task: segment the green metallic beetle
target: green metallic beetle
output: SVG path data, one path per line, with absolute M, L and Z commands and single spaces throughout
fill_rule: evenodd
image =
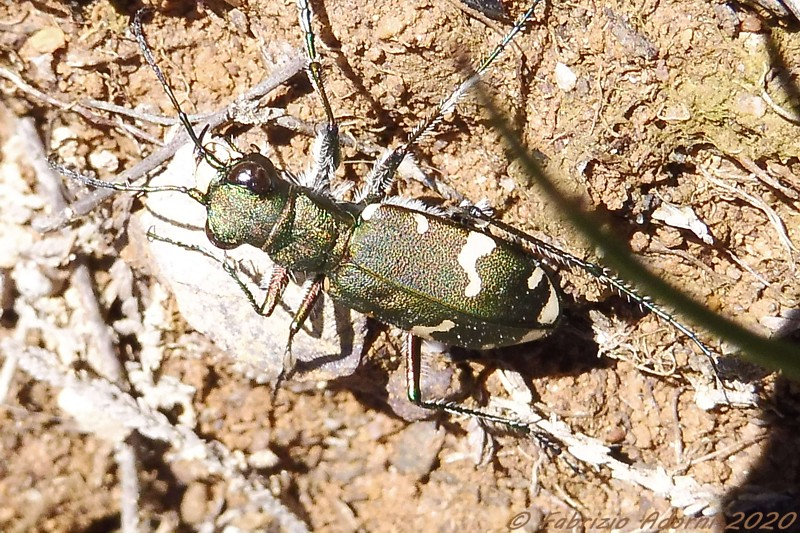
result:
M 316 272 L 326 292 L 338 303 L 423 338 L 473 349 L 485 349 L 517 344 L 541 338 L 557 325 L 561 312 L 558 290 L 538 260 L 519 246 L 444 216 L 443 211 L 399 198 L 388 197 L 384 202 L 364 205 L 333 201 L 327 196 L 288 181 L 261 154 L 251 154 L 234 164 L 208 191 L 201 200 L 208 212 L 206 231 L 212 243 L 222 249 L 247 244 L 265 251 L 286 276 L 290 270 Z M 305 317 L 296 320 L 299 326 Z
M 337 302 L 419 337 L 468 348 L 483 349 L 512 345 L 539 339 L 556 327 L 562 314 L 558 290 L 538 259 L 518 245 L 490 234 L 487 230 L 455 220 L 450 212 L 412 200 L 389 196 L 396 169 L 413 145 L 435 125 L 482 75 L 534 13 L 535 1 L 496 48 L 433 114 L 413 131 L 408 141 L 379 159 L 353 202 L 342 202 L 331 195 L 330 182 L 339 160 L 338 129 L 325 92 L 311 28 L 312 13 L 307 0 L 297 0 L 309 60 L 308 75 L 321 98 L 329 121 L 316 140 L 313 167 L 299 178 L 279 170 L 262 154 L 250 154 L 220 169 L 220 177 L 199 200 L 208 208 L 206 232 L 213 245 L 224 248 L 248 244 L 265 251 L 283 272 L 304 271 L 317 273 L 315 284 L 295 318 L 294 333 L 304 321 L 321 287 Z M 285 279 L 274 275 L 268 295 L 285 285 Z
M 445 210 L 416 200 L 390 196 L 397 168 L 420 138 L 433 130 L 440 120 L 481 77 L 532 16 L 538 2 L 534 2 L 502 40 L 463 83 L 411 132 L 407 141 L 380 157 L 352 201 L 345 201 L 332 191 L 331 180 L 340 160 L 338 129 L 324 86 L 312 26 L 312 13 L 307 0 L 297 0 L 301 28 L 305 37 L 309 78 L 321 99 L 328 121 L 314 143 L 313 163 L 307 172 L 296 175 L 278 168 L 264 155 L 252 152 L 225 164 L 203 146 L 154 60 L 142 32 L 140 11 L 132 24 L 143 55 L 163 85 L 197 149 L 219 174 L 206 191 L 181 187 L 138 187 L 99 181 L 54 165 L 60 172 L 92 186 L 149 193 L 170 190 L 184 192 L 207 208 L 206 234 L 212 243 L 223 250 L 247 244 L 265 251 L 276 265 L 263 304 L 258 306 L 252 294 L 239 282 L 258 312 L 270 316 L 295 270 L 314 274 L 291 324 L 286 354 L 290 354 L 292 339 L 303 325 L 323 290 L 336 302 L 408 332 L 406 348 L 409 400 L 423 407 L 465 414 L 530 432 L 526 423 L 440 399 L 422 399 L 420 388 L 420 338 L 472 349 L 488 349 L 539 340 L 558 326 L 562 316 L 561 294 L 548 267 L 555 265 L 580 269 L 657 315 L 690 337 L 709 357 L 711 353 L 689 329 L 602 267 L 582 260 L 492 218 L 489 208 L 469 205 Z

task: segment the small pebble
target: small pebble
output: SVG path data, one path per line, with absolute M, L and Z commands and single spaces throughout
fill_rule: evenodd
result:
M 61 29 L 57 27 L 46 27 L 32 34 L 25 43 L 20 51 L 21 56 L 28 58 L 46 54 L 51 54 L 67 45 L 65 35 Z
M 577 75 L 566 65 L 558 61 L 555 68 L 555 80 L 558 87 L 562 90 L 566 92 L 572 91 L 576 87 L 577 79 Z
M 394 450 L 390 461 L 400 474 L 411 474 L 421 478 L 429 474 L 435 465 L 440 450 L 444 442 L 445 431 L 434 422 L 426 421 L 411 424 L 403 430 L 394 444 Z

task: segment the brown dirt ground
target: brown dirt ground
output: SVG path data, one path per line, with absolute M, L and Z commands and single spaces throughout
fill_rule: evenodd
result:
M 10 255 L 3 263 L 2 339 L 55 352 L 77 376 L 93 376 L 85 357 L 93 341 L 75 333 L 83 317 L 75 272 L 85 264 L 120 359 L 136 361 L 151 342 L 137 335 L 143 320 L 162 333 L 160 375 L 194 387 L 185 410 L 198 414 L 192 431 L 246 458 L 268 449 L 276 455 L 251 474 L 313 531 L 500 531 L 518 514 L 532 532 L 542 515 L 636 520 L 655 511 L 667 517 L 675 503 L 630 482 L 613 479 L 605 469 L 573 468 L 563 459 L 546 457 L 532 440 L 496 430 L 494 454 L 476 465 L 473 426 L 452 416 L 409 424 L 386 407 L 403 401 L 397 332 L 380 333 L 363 368 L 344 381 L 289 383 L 274 400 L 271 388 L 248 380 L 226 356 L 187 325 L 123 235 L 129 202 L 116 198 L 60 234 L 67 243 L 40 262 L 44 237 L 30 227 L 35 216 L 57 210 L 15 137 L 19 117 L 33 117 L 47 151 L 69 151 L 70 161 L 108 176 L 136 163 L 154 147 L 114 127 L 98 126 L 19 89 L 3 77 L 0 119 L 3 165 L 0 237 Z M 630 2 L 576 0 L 549 5 L 488 75 L 485 85 L 565 190 L 608 217 L 609 225 L 654 271 L 712 309 L 766 335 L 791 326 L 791 312 L 799 306 L 795 254 L 780 237 L 800 243 L 799 125 L 779 116 L 761 95 L 764 87 L 776 105 L 791 110 L 791 98 L 777 81 L 799 82 L 800 39 L 795 29 L 745 8 L 699 0 Z M 673 350 L 679 367 L 664 377 L 643 373 L 627 357 L 598 359 L 586 337 L 585 310 L 592 307 L 613 316 L 609 298 L 588 281 L 565 275 L 566 291 L 578 300 L 574 319 L 555 339 L 513 351 L 502 359 L 526 378 L 539 405 L 579 431 L 618 447 L 617 458 L 689 477 L 724 494 L 741 509 L 776 510 L 780 499 L 798 498 L 798 388 L 773 375 L 754 374 L 760 405 L 703 411 L 693 402 L 698 375 L 690 344 L 650 317 L 608 327 L 652 362 Z M 397 141 L 460 80 L 457 59 L 480 57 L 499 36 L 498 31 L 445 0 L 316 1 L 329 93 L 345 134 L 385 146 Z M 19 371 L 12 377 L 0 417 L 0 531 L 101 531 L 119 528 L 121 490 L 113 438 L 97 427 L 84 432 L 57 406 L 65 400 L 59 389 Z M 92 98 L 172 116 L 174 112 L 127 30 L 134 3 L 105 1 L 62 3 L 42 1 L 0 7 L 0 64 L 48 95 L 70 103 Z M 154 2 L 157 12 L 145 29 L 158 59 L 189 112 L 215 110 L 263 78 L 264 69 L 256 33 L 276 42 L 301 43 L 293 1 L 267 0 L 205 3 L 175 1 Z M 584 257 L 593 253 L 506 158 L 501 138 L 474 97 L 469 97 L 417 151 L 421 167 L 472 199 L 488 198 L 504 220 Z M 152 529 L 194 530 L 211 524 L 277 530 L 275 515 L 248 506 L 242 488 L 153 439 L 127 438 L 137 457 L 140 519 Z M 311 139 L 276 127 L 249 130 L 236 140 L 243 147 L 267 135 L 286 168 L 305 167 Z M 651 220 L 651 204 L 663 201 L 692 208 L 718 241 L 713 247 L 685 231 Z M 272 98 L 288 115 L 317 124 L 323 112 L 307 83 L 299 76 Z M 45 279 L 48 290 L 22 287 L 21 266 Z M 578 75 L 570 91 L 556 80 L 557 62 Z M 416 184 L 400 183 L 404 196 L 433 196 Z M 347 164 L 342 177 L 355 180 L 366 171 L 364 164 Z M 465 375 L 495 366 L 462 362 L 454 368 Z M 488 394 L 504 395 L 492 372 L 483 386 Z M 156 139 L 164 135 L 161 126 L 136 122 Z M 781 77 L 761 79 L 767 66 L 781 68 Z M 525 2 L 505 2 L 510 13 L 521 12 Z M 165 413 L 175 424 L 181 409 Z M 562 530 L 552 521 L 541 530 Z M 731 350 L 707 338 L 714 349 Z

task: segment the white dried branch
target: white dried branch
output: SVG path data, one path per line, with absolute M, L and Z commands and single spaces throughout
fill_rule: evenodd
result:
M 768 91 L 768 82 L 769 75 L 774 69 L 769 65 L 767 65 L 764 72 L 761 77 L 761 97 L 769 106 L 774 112 L 784 119 L 794 124 L 800 124 L 800 115 L 793 111 L 785 109 L 773 100 Z
M 10 354 L 4 354 L 4 359 L 2 367 L 0 370 L 0 404 L 7 404 L 7 398 L 11 383 L 13 380 L 17 367 L 17 358 L 15 354 L 8 353 Z
M 196 126 L 197 131 L 201 131 L 205 128 L 211 130 L 236 118 L 232 116 L 232 110 L 243 105 L 242 102 L 250 100 L 259 100 L 303 69 L 305 61 L 301 53 L 296 53 L 275 68 L 268 77 L 224 108 L 209 115 L 208 120 Z M 64 227 L 70 221 L 87 214 L 116 192 L 109 189 L 102 189 L 86 195 L 67 208 L 51 215 L 34 220 L 32 226 L 39 231 L 46 232 Z M 180 129 L 173 139 L 141 161 L 118 175 L 115 182 L 135 182 L 171 158 L 179 147 L 183 146 L 188 140 L 188 134 Z
M 702 165 L 698 167 L 704 178 L 717 187 L 731 194 L 735 197 L 743 200 L 755 208 L 763 212 L 767 219 L 776 231 L 780 241 L 786 250 L 788 258 L 789 265 L 792 271 L 796 271 L 796 267 L 793 253 L 797 250 L 788 235 L 785 224 L 778 214 L 768 205 L 761 199 L 745 191 L 714 176 Z
M 102 315 L 95 291 L 90 271 L 85 264 L 77 264 L 72 274 L 72 284 L 77 290 L 83 312 L 87 319 L 87 323 L 91 331 L 92 341 L 94 349 L 87 351 L 87 360 L 94 369 L 102 376 L 112 382 L 117 382 L 121 375 L 121 365 L 114 346 L 114 340 Z
M 521 380 L 510 379 L 509 372 L 500 372 L 501 381 L 511 396 L 511 400 L 499 398 L 492 400 L 492 404 L 514 413 L 522 420 L 526 421 L 565 446 L 566 450 L 578 461 L 596 468 L 607 468 L 614 478 L 646 489 L 658 496 L 669 500 L 675 508 L 681 508 L 687 516 L 701 513 L 705 516 L 710 516 L 721 512 L 723 491 L 713 486 L 700 484 L 692 476 L 676 475 L 668 472 L 661 466 L 650 466 L 642 464 L 629 465 L 613 457 L 611 448 L 600 440 L 572 430 L 567 424 L 558 420 L 553 414 L 550 419 L 546 419 L 534 411 L 530 405 L 530 392 Z
M 93 408 L 92 420 L 80 419 L 79 423 L 98 437 L 119 442 L 123 436 L 134 430 L 148 438 L 168 443 L 173 447 L 167 457 L 167 461 L 186 460 L 198 460 L 204 465 L 208 476 L 214 475 L 226 480 L 231 490 L 238 490 L 248 495 L 247 507 L 254 509 L 274 518 L 285 531 L 296 533 L 308 531 L 304 523 L 273 496 L 257 476 L 245 474 L 244 470 L 247 466 L 242 454 L 233 452 L 219 442 L 203 440 L 189 428 L 181 425 L 173 425 L 166 416 L 134 398 L 115 385 L 99 379 L 81 379 L 71 374 L 69 370 L 59 363 L 55 354 L 42 349 L 25 346 L 15 341 L 5 340 L 0 343 L 0 349 L 3 353 L 16 355 L 20 367 L 35 379 L 63 389 L 70 402 L 80 398 L 82 405 L 72 406 L 75 413 L 88 406 Z
M 65 111 L 69 111 L 77 113 L 84 118 L 89 121 L 96 124 L 109 127 L 120 128 L 133 135 L 154 144 L 160 144 L 160 141 L 147 133 L 131 125 L 122 124 L 110 119 L 97 115 L 81 104 L 65 101 L 66 97 L 60 97 L 45 93 L 28 84 L 17 74 L 5 68 L 0 67 L 0 77 L 7 79 L 22 92 L 49 105 Z
M 697 215 L 694 211 L 691 206 L 679 206 L 662 199 L 662 204 L 652 212 L 652 218 L 660 221 L 669 226 L 681 229 L 686 229 L 693 232 L 697 237 L 707 244 L 713 245 L 716 240 L 711 233 L 708 227 Z
M 47 163 L 47 155 L 36 127 L 34 119 L 27 117 L 15 118 L 14 128 L 24 144 L 24 154 L 32 166 L 38 184 L 42 192 L 40 194 L 53 210 L 61 210 L 67 207 L 65 200 L 61 192 L 62 185 L 60 176 L 51 169 Z
M 126 443 L 122 442 L 117 444 L 114 455 L 117 466 L 120 483 L 120 529 L 122 533 L 141 533 L 139 515 L 139 509 L 140 489 L 137 470 L 137 463 L 134 448 Z

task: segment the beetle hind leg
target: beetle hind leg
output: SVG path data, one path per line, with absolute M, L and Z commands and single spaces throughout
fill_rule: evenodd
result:
M 533 435 L 537 432 L 526 422 L 479 409 L 469 407 L 457 402 L 439 398 L 431 399 L 423 399 L 420 384 L 421 368 L 421 342 L 420 338 L 408 332 L 404 346 L 404 352 L 406 363 L 407 394 L 410 401 L 420 407 L 433 410 L 444 411 L 448 413 L 476 418 L 482 421 L 502 425 L 514 431 L 529 435 Z

